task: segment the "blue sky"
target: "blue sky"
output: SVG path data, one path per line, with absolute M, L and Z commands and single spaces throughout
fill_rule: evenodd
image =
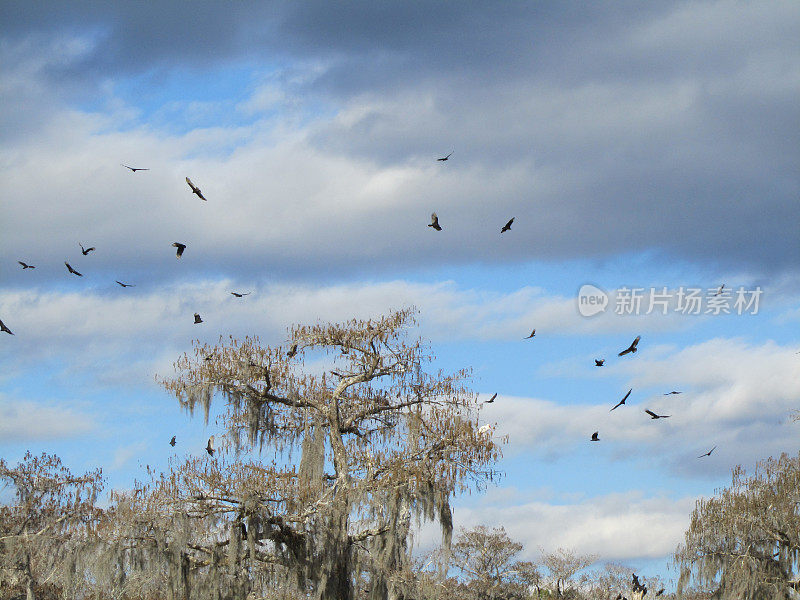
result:
M 500 487 L 457 501 L 456 525 L 503 525 L 533 559 L 541 548 L 568 546 L 641 569 L 664 572 L 696 500 L 729 481 L 731 467 L 798 448 L 792 410 L 800 408 L 800 138 L 799 6 L 794 2 L 653 2 L 529 5 L 386 3 L 235 3 L 171 3 L 164 7 L 107 3 L 3 3 L 0 7 L 0 97 L 0 318 L 16 335 L 0 337 L 0 455 L 13 462 L 29 450 L 55 452 L 75 471 L 102 466 L 111 487 L 128 487 L 148 466 L 167 467 L 170 435 L 178 434 L 178 455 L 199 453 L 216 426 L 188 416 L 155 383 L 194 340 L 257 334 L 267 344 L 282 344 L 290 324 L 374 316 L 411 303 L 420 309 L 419 335 L 429 340 L 442 368 L 474 367 L 475 391 L 499 396 L 481 415 L 508 438 Z M 577 289 L 589 283 L 611 292 L 622 287 L 715 289 L 724 282 L 727 289 L 762 289 L 758 314 L 706 315 L 614 315 L 612 309 L 588 319 L 577 312 Z M 185 176 L 202 188 L 207 204 L 190 194 Z M 638 354 L 615 356 L 640 334 Z M 669 413 L 671 419 L 650 421 L 643 408 Z M 435 210 L 444 229 L 437 233 L 426 226 Z M 188 244 L 182 260 L 175 261 L 173 241 Z M 627 406 L 607 412 L 632 387 Z M 82 279 L 67 274 L 64 260 L 85 274 Z M 499 235 L 500 227 L 513 216 L 512 231 Z M 82 257 L 78 242 L 98 248 Z M 151 169 L 132 174 L 119 163 Z M 230 290 L 253 292 L 236 300 Z M 23 272 L 18 259 L 37 266 Z M 599 429 L 601 444 L 587 441 Z M 712 457 L 696 459 L 716 444 Z M 194 311 L 206 322 L 193 326 Z

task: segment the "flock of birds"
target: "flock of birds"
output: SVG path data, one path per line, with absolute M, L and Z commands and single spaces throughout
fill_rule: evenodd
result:
M 618 356 L 623 356 L 637 352 L 641 336 L 637 336 L 628 347 L 619 352 Z M 621 406 L 625 405 L 626 401 L 630 396 L 633 390 L 632 388 L 610 409 L 610 413 Z M 669 418 L 672 415 L 661 415 L 654 412 L 649 409 L 643 410 L 653 420 Z M 596 431 L 591 434 L 590 441 L 595 442 L 600 442 L 599 431 Z M 605 359 L 594 359 L 595 367 L 602 367 L 605 363 Z M 715 445 L 712 449 L 696 458 L 710 457 L 717 446 Z M 494 402 L 497 396 L 495 392 L 490 399 L 483 402 L 483 404 L 489 404 Z M 531 334 L 522 339 L 526 340 L 534 338 L 536 334 L 536 329 L 532 329 Z M 662 395 L 675 395 L 682 394 L 682 391 L 673 390 Z M 719 289 L 717 293 L 718 295 L 724 286 L 724 283 Z M 488 432 L 488 426 L 485 426 Z
M 194 195 L 198 196 L 202 201 L 207 201 L 200 188 L 187 176 L 185 180 Z M 637 336 L 629 346 L 620 352 L 617 356 L 623 356 L 630 353 L 636 353 L 641 336 Z M 180 259 L 188 246 L 184 243 L 174 241 L 172 245 L 176 250 L 176 258 Z M 437 231 L 442 231 L 437 213 L 433 212 L 428 226 Z M 214 444 L 214 435 L 209 438 L 205 450 L 212 457 L 215 451 Z M 501 227 L 500 234 L 504 233 L 510 230 L 516 217 L 512 217 Z M 648 409 L 644 411 L 654 420 L 668 418 L 672 415 L 660 415 Z M 613 411 L 624 404 L 632 392 L 631 388 L 618 403 L 609 410 Z M 84 247 L 82 243 L 79 243 L 82 255 L 86 256 L 95 251 L 95 247 Z M 82 277 L 81 273 L 71 266 L 69 262 L 64 262 L 69 274 Z M 36 269 L 35 265 L 20 260 L 17 261 L 23 270 Z M 132 167 L 125 164 L 120 164 L 134 173 L 141 171 L 149 171 L 149 168 Z M 14 336 L 12 331 L 0 320 L 0 331 Z M 118 285 L 124 288 L 135 287 L 135 284 L 115 280 Z M 237 298 L 242 298 L 252 293 L 231 291 L 232 295 Z M 600 442 L 599 431 L 594 431 L 589 441 Z M 204 321 L 199 313 L 194 313 L 194 324 L 200 324 Z M 436 159 L 438 163 L 448 161 L 453 154 L 452 150 L 448 155 Z M 602 367 L 605 363 L 605 359 L 594 359 L 596 367 Z M 716 445 L 710 450 L 696 458 L 709 457 L 716 448 Z M 291 357 L 298 351 L 295 344 L 286 355 Z M 533 339 L 536 334 L 536 329 L 533 329 L 530 335 L 523 339 Z M 497 397 L 497 393 L 495 393 L 485 404 L 493 403 Z M 169 444 L 174 447 L 176 443 L 176 436 L 172 436 Z M 725 286 L 722 284 L 715 295 L 719 295 Z M 672 391 L 663 395 L 680 394 L 680 391 Z

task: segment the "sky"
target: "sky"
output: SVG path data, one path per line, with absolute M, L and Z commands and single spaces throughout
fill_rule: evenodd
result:
M 291 324 L 374 317 L 411 304 L 419 309 L 419 328 L 410 334 L 428 340 L 442 369 L 473 368 L 475 392 L 496 398 L 480 415 L 506 437 L 500 485 L 456 499 L 455 526 L 502 525 L 530 559 L 561 545 L 649 573 L 670 574 L 669 558 L 683 538 L 695 502 L 730 482 L 731 468 L 798 449 L 800 386 L 800 5 L 793 1 L 720 2 L 544 2 L 530 3 L 324 2 L 0 3 L 0 318 L 15 335 L 0 334 L 0 456 L 13 463 L 27 451 L 56 453 L 77 473 L 102 466 L 109 488 L 127 488 L 150 467 L 166 468 L 170 456 L 198 455 L 218 426 L 187 414 L 155 381 L 197 340 L 257 334 L 265 344 L 284 344 Z M 190 193 L 186 176 L 201 188 L 207 203 Z M 638 353 L 616 356 L 639 335 Z M 175 260 L 175 240 L 188 246 L 181 260 Z M 443 231 L 426 227 L 435 211 Z M 645 408 L 671 417 L 651 421 Z M 631 389 L 626 405 L 609 411 Z M 78 243 L 97 249 L 84 257 Z M 84 277 L 68 274 L 66 260 Z

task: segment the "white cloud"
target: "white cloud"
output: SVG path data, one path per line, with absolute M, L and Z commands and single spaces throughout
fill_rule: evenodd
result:
M 525 545 L 521 557 L 535 560 L 541 557 L 540 548 L 550 553 L 561 547 L 574 549 L 583 554 L 598 554 L 598 562 L 619 561 L 646 558 L 661 558 L 671 554 L 682 540 L 697 498 L 688 496 L 674 499 L 662 496 L 645 496 L 641 491 L 629 491 L 558 503 L 516 495 L 505 500 L 495 497 L 476 506 L 457 506 L 454 510 L 454 521 L 457 528 L 469 529 L 482 524 L 491 527 L 503 526 L 510 538 Z M 422 527 L 417 535 L 416 544 L 421 549 L 435 547 L 441 540 L 436 526 L 427 524 Z
M 77 411 L 73 408 L 29 401 L 21 399 L 5 394 L 0 394 L 0 440 L 7 443 L 37 440 L 49 440 L 81 436 L 94 429 L 95 424 L 92 418 Z
M 560 403 L 557 399 L 523 398 L 499 395 L 494 404 L 484 406 L 484 420 L 499 422 L 499 434 L 508 434 L 514 453 L 530 447 L 543 450 L 566 449 L 586 442 L 593 431 L 600 431 L 601 443 L 616 448 L 613 457 L 642 455 L 655 447 L 659 452 L 657 460 L 682 473 L 698 473 L 709 467 L 719 474 L 736 464 L 751 464 L 761 458 L 793 450 L 796 445 L 797 427 L 790 419 L 793 410 L 800 409 L 800 363 L 794 346 L 785 347 L 769 341 L 757 344 L 735 339 L 717 338 L 679 349 L 665 347 L 652 349 L 629 360 L 605 368 L 601 376 L 621 375 L 627 379 L 616 396 L 577 405 Z M 718 445 L 713 462 L 695 461 L 696 455 Z M 654 421 L 642 412 L 646 407 L 659 414 L 671 415 L 669 419 Z M 626 404 L 612 412 L 608 411 L 627 391 L 634 388 Z M 673 390 L 684 392 L 678 395 L 664 395 Z M 599 369 L 591 373 L 601 377 Z

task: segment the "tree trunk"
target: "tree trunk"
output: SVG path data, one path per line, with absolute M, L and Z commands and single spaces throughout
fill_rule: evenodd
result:
M 324 544 L 324 555 L 322 559 L 320 580 L 316 596 L 316 600 L 353 600 L 353 594 L 351 579 L 352 568 L 347 528 L 347 515 L 338 515 L 330 521 L 329 537 Z
M 26 592 L 26 600 L 37 600 L 34 592 L 34 580 L 31 568 L 30 559 L 30 555 L 26 554 L 25 572 Z

